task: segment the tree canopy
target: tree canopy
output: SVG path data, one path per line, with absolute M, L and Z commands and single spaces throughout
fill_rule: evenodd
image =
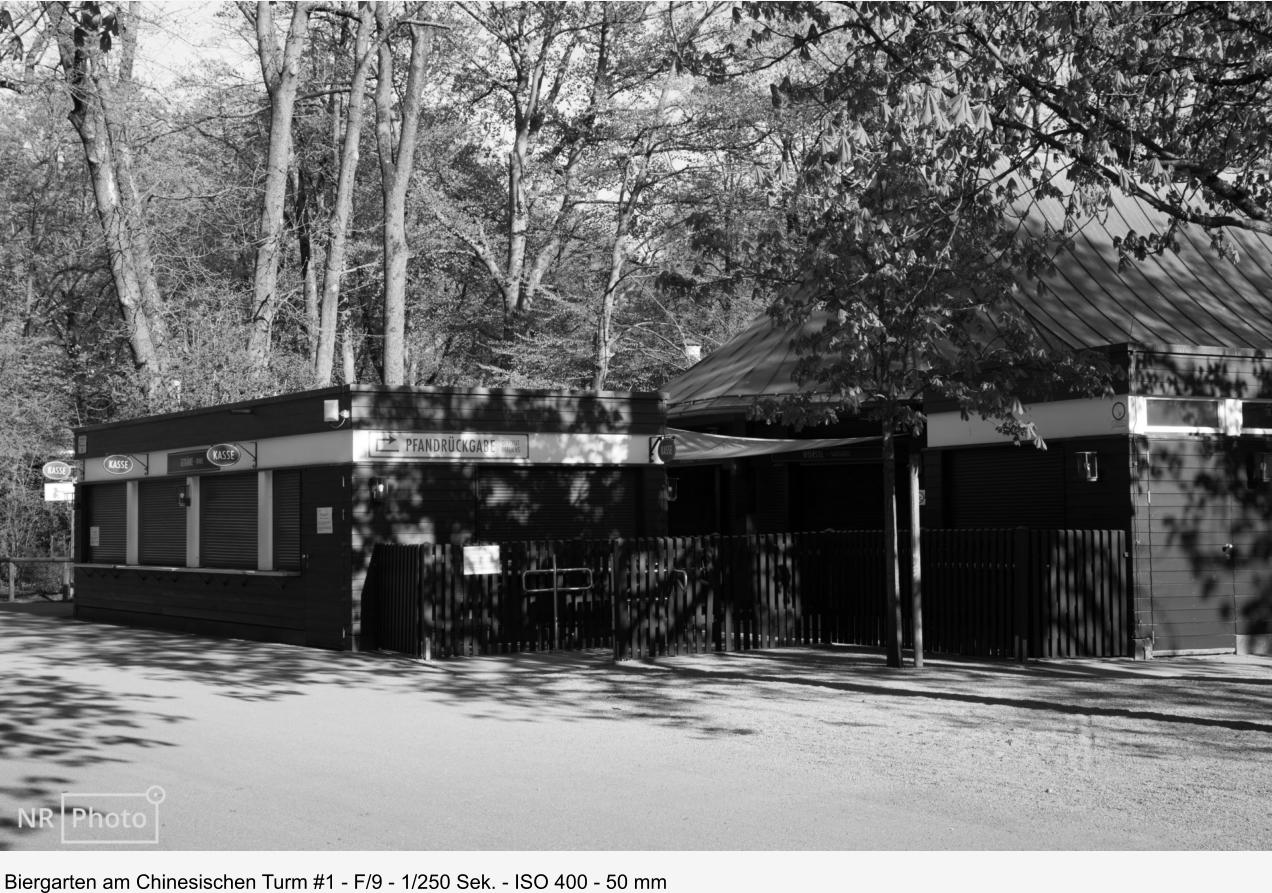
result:
M 913 427 L 918 395 L 936 390 L 1010 423 L 1021 388 L 1052 375 L 1056 387 L 1090 387 L 1089 368 L 1041 347 L 1009 297 L 1021 278 L 1043 271 L 1068 227 L 1030 236 L 1011 226 L 1022 200 L 1061 195 L 1073 220 L 1098 212 L 1116 188 L 1210 233 L 1216 252 L 1232 254 L 1231 227 L 1272 233 L 1268 180 L 1272 14 L 1264 4 L 870 3 L 237 3 L 192 27 L 230 32 L 255 51 L 255 69 L 194 58 L 172 74 L 146 65 L 147 51 L 169 39 L 144 5 L 106 2 L 4 2 L 0 2 L 0 207 L 4 338 L 29 338 L 44 373 L 14 379 L 56 393 L 69 422 L 86 423 L 342 381 L 653 389 L 687 366 L 694 345 L 710 351 L 771 305 L 780 320 L 817 311 L 828 323 L 804 343 L 801 374 L 831 399 L 783 408 L 794 420 L 862 410 Z M 1171 234 L 1134 234 L 1118 247 L 1128 258 L 1172 248 Z

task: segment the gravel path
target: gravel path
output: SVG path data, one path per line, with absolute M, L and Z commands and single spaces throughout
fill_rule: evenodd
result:
M 1266 849 L 1272 846 L 1272 660 L 1241 657 L 1014 664 L 932 659 L 923 671 L 886 669 L 878 653 L 852 648 L 794 649 L 613 664 L 605 654 L 532 655 L 422 663 L 389 656 L 344 654 L 81 623 L 64 619 L 62 606 L 18 611 L 0 610 L 0 849 L 60 848 L 56 833 L 17 828 L 17 809 L 57 805 L 62 792 L 165 790 L 160 847 L 172 849 L 653 849 Z

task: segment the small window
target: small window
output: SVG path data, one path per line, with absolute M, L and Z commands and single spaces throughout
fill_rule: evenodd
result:
M 1220 405 L 1218 401 L 1209 400 L 1175 399 L 1148 399 L 1145 420 L 1150 428 L 1220 429 Z
M 1272 402 L 1262 402 L 1242 401 L 1242 429 L 1272 430 Z

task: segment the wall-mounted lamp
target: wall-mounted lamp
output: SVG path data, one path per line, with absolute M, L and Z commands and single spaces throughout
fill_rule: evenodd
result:
M 372 477 L 369 482 L 370 499 L 372 503 L 377 504 L 381 503 L 387 498 L 388 492 L 388 485 L 386 480 L 382 478 Z
M 351 412 L 347 409 L 342 409 L 339 405 L 339 401 L 335 399 L 328 399 L 324 401 L 324 421 L 334 428 L 338 428 L 351 418 Z
M 1263 453 L 1257 452 L 1251 454 L 1248 478 L 1251 487 L 1267 485 L 1272 477 L 1272 453 Z
M 666 496 L 668 502 L 675 502 L 678 498 L 678 478 L 672 477 L 666 478 Z
M 1099 478 L 1099 469 L 1098 454 L 1093 451 L 1080 451 L 1075 454 L 1079 479 L 1089 482 L 1097 482 Z
M 186 489 L 184 487 L 177 492 L 177 503 L 179 507 L 185 508 L 189 508 L 191 504 L 190 498 Z

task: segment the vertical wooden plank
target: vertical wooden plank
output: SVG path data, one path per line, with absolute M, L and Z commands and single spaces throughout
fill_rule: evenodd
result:
M 1092 612 L 1091 637 L 1089 647 L 1091 656 L 1109 656 L 1109 643 L 1108 639 L 1109 621 L 1107 606 L 1108 592 L 1107 588 L 1110 538 L 1107 531 L 1087 531 L 1090 544 L 1087 552 L 1091 556 Z
M 1114 540 L 1113 581 L 1114 595 L 1112 601 L 1115 654 L 1121 656 L 1133 653 L 1130 643 L 1130 630 L 1128 626 L 1128 616 L 1133 598 L 1127 568 L 1129 544 L 1125 531 L 1114 531 Z

